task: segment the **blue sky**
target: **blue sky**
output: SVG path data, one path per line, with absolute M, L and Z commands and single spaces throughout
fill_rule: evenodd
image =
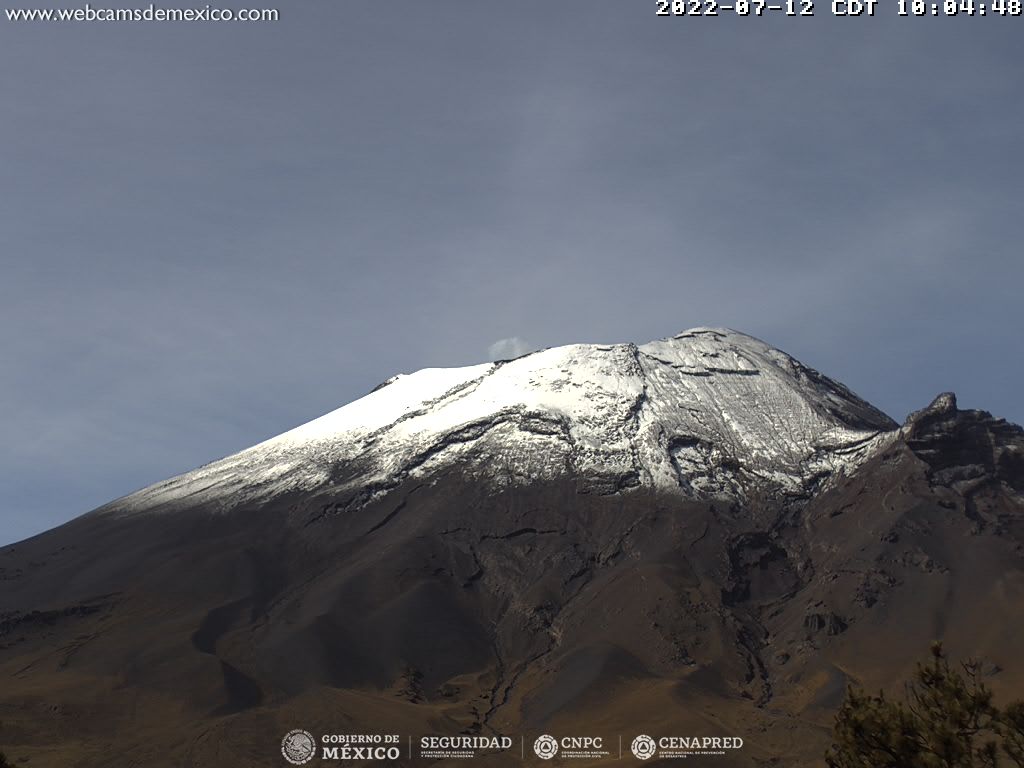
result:
M 1024 118 L 1020 17 L 898 18 L 894 1 L 871 18 L 837 19 L 819 1 L 815 17 L 656 18 L 654 2 L 519 0 L 515 3 L 286 0 L 277 24 L 0 24 L 0 543 L 30 536 L 134 489 L 253 444 L 350 401 L 398 371 L 480 362 L 500 339 L 522 338 L 528 346 L 650 340 L 698 325 L 726 325 L 760 337 L 846 384 L 899 420 L 943 390 L 957 390 L 961 403 L 1021 422 L 1021 326 Z

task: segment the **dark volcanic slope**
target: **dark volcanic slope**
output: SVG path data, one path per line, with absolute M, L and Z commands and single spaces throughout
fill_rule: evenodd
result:
M 92 514 L 0 552 L 0 748 L 25 766 L 279 766 L 279 738 L 294 726 L 324 732 L 460 733 L 555 733 L 741 735 L 746 748 L 711 765 L 819 765 L 831 717 L 848 682 L 883 687 L 906 675 L 932 639 L 944 638 L 953 654 L 985 655 L 991 684 L 1003 695 L 1024 695 L 1024 668 L 1017 656 L 1024 623 L 1024 433 L 979 411 L 957 411 L 952 396 L 943 396 L 886 439 L 865 463 L 824 490 L 805 495 L 748 491 L 741 500 L 700 499 L 642 486 L 599 492 L 577 475 L 497 489 L 452 465 L 430 476 L 410 477 L 361 508 L 327 490 L 283 496 L 213 515 L 201 505 L 162 514 Z

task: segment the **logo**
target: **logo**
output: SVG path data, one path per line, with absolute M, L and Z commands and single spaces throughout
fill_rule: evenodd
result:
M 401 756 L 400 736 L 396 734 L 323 734 L 321 738 L 322 749 L 321 760 L 360 761 L 397 761 Z
M 316 742 L 311 733 L 301 729 L 294 729 L 286 734 L 281 743 L 281 753 L 286 761 L 294 765 L 302 765 L 308 762 L 314 757 L 316 750 Z
M 558 755 L 560 761 L 579 760 L 596 760 L 610 757 L 611 753 L 603 747 L 603 736 L 562 736 L 557 738 L 551 735 L 545 734 L 536 739 L 533 749 L 537 756 L 544 760 L 550 760 Z
M 702 737 L 680 736 L 663 736 L 656 739 L 646 734 L 635 736 L 630 746 L 633 755 L 640 760 L 646 760 L 656 757 L 662 760 L 676 758 L 725 756 L 728 750 L 738 750 L 743 748 L 743 739 L 739 737 Z
M 655 740 L 651 737 L 647 735 L 639 735 L 631 742 L 631 750 L 634 756 L 641 760 L 645 760 L 649 759 L 655 755 L 657 748 Z
M 434 760 L 448 760 L 474 758 L 482 754 L 491 754 L 509 751 L 512 747 L 513 739 L 507 736 L 480 736 L 461 735 L 457 736 L 424 736 L 419 739 L 419 757 Z
M 555 738 L 549 735 L 542 735 L 534 742 L 534 750 L 537 756 L 544 760 L 548 760 L 554 758 L 558 752 L 558 744 Z

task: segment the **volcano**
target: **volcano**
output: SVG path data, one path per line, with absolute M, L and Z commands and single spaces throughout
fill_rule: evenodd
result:
M 29 766 L 282 766 L 284 734 L 395 734 L 402 748 L 390 765 L 467 763 L 417 754 L 421 735 L 511 738 L 513 746 L 476 757 L 484 765 L 548 764 L 532 747 L 539 736 L 600 738 L 607 755 L 579 756 L 571 764 L 675 764 L 670 755 L 636 756 L 629 747 L 636 736 L 740 739 L 743 746 L 691 757 L 691 766 L 820 766 L 834 715 L 849 684 L 883 689 L 908 676 L 933 640 L 942 638 L 952 655 L 984 657 L 986 681 L 1000 697 L 1024 694 L 1024 665 L 1018 661 L 1024 609 L 1024 431 L 983 411 L 961 410 L 950 393 L 898 424 L 843 386 L 755 338 L 731 330 L 700 328 L 647 344 L 570 345 L 493 363 L 396 376 L 353 403 L 264 443 L 112 502 L 47 533 L 0 550 L 0 746 L 13 764 Z M 309 764 L 338 764 L 319 752 Z

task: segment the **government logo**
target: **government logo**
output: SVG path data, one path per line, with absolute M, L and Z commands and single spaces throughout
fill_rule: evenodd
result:
M 545 760 L 553 759 L 558 753 L 558 744 L 555 738 L 549 735 L 542 735 L 534 742 L 534 750 L 537 756 Z
M 281 743 L 281 752 L 285 760 L 293 765 L 302 765 L 308 762 L 314 757 L 316 750 L 316 742 L 311 733 L 301 729 L 294 729 L 286 734 Z
M 657 750 L 657 746 L 655 740 L 651 737 L 647 735 L 639 735 L 631 742 L 631 750 L 634 756 L 641 760 L 647 760 L 654 756 Z
M 511 750 L 513 742 L 512 738 L 507 736 L 482 736 L 460 735 L 456 736 L 424 736 L 419 739 L 419 757 L 432 760 L 450 760 L 474 758 L 482 754 L 495 754 Z

